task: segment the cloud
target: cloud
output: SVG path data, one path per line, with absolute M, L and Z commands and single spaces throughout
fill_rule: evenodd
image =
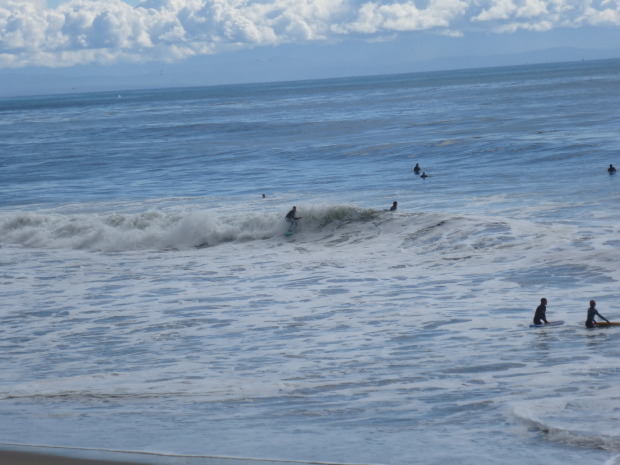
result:
M 373 41 L 408 31 L 425 31 L 458 37 L 470 31 L 488 30 L 497 33 L 509 33 L 520 29 L 545 31 L 560 27 L 620 26 L 620 0 L 372 0 L 143 0 L 134 6 L 120 0 L 70 0 L 55 8 L 47 8 L 45 0 L 0 0 L 0 67 L 5 68 L 33 65 L 55 67 L 87 63 L 173 61 L 196 55 L 220 53 L 235 49 L 314 41 L 332 41 L 352 38 Z
M 351 32 L 370 35 L 390 31 L 428 30 L 449 27 L 451 21 L 464 13 L 467 6 L 466 2 L 459 0 L 431 0 L 426 8 L 420 9 L 413 2 L 399 3 L 389 3 L 367 2 L 360 5 L 353 18 L 339 25 L 334 26 L 332 30 L 337 33 L 344 34 Z
M 620 0 L 553 0 L 549 1 L 535 0 L 496 0 L 489 3 L 471 18 L 472 22 L 487 23 L 491 30 L 498 33 L 513 32 L 519 29 L 538 31 L 546 31 L 561 27 L 604 26 L 620 27 Z

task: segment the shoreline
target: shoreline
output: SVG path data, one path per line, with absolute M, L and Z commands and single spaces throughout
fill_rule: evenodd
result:
M 9 450 L 0 450 L 0 463 L 14 465 L 146 465 L 150 462 L 139 462 L 133 461 L 129 462 L 125 461 L 116 461 L 86 458 L 74 457 L 63 455 L 44 453 L 46 452 L 29 452 Z
M 13 446 L 5 444 L 0 444 L 0 464 L 15 465 L 331 465 L 337 462 L 326 462 L 274 460 L 233 457 L 196 456 L 189 456 L 157 454 L 86 449 L 75 449 L 59 447 L 33 446 Z

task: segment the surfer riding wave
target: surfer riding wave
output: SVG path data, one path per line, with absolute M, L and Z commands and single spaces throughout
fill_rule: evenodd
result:
M 297 221 L 303 218 L 301 217 L 296 217 L 296 206 L 293 206 L 291 210 L 286 215 L 285 219 L 289 224 L 289 230 L 290 230 L 294 229 L 297 225 Z

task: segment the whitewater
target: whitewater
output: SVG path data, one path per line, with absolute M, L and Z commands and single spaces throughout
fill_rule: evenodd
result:
M 620 332 L 614 328 L 587 329 L 583 326 L 590 298 L 610 321 L 620 321 L 619 177 L 606 171 L 618 158 L 617 109 L 620 104 L 620 60 L 612 60 L 301 82 L 0 99 L 1 172 L 0 213 L 0 448 L 135 453 L 147 463 L 256 463 L 269 461 L 387 465 L 455 463 L 620 464 Z M 541 297 L 548 298 L 548 319 L 566 321 L 561 327 L 528 328 Z M 294 204 L 302 218 L 291 236 L 283 218 Z M 417 162 L 430 177 L 423 179 L 411 170 Z

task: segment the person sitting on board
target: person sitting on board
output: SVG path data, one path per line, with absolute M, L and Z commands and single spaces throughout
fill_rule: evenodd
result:
M 610 164 L 608 169 L 608 173 L 612 174 L 616 172 L 616 168 L 611 164 Z
M 420 168 L 418 163 L 417 162 L 413 170 L 415 174 L 419 174 L 421 170 L 421 168 Z
M 609 323 L 609 320 L 604 317 L 598 312 L 596 308 L 596 304 L 595 300 L 590 300 L 590 306 L 587 312 L 587 319 L 584 325 L 588 328 L 592 328 L 598 323 L 594 320 L 595 316 L 597 316 Z
M 424 171 L 421 176 L 421 178 L 427 178 L 428 176 Z
M 302 217 L 297 217 L 295 216 L 296 212 L 296 206 L 293 206 L 291 210 L 287 214 L 285 218 L 285 219 L 291 226 L 295 226 L 297 224 L 297 220 L 302 219 Z
M 393 211 L 397 210 L 397 201 L 394 201 L 391 207 L 390 206 L 390 211 Z
M 547 299 L 545 298 L 541 298 L 541 302 L 540 304 L 536 309 L 535 314 L 533 319 L 533 323 L 536 325 L 546 324 L 550 324 L 549 323 L 546 318 L 546 311 Z

